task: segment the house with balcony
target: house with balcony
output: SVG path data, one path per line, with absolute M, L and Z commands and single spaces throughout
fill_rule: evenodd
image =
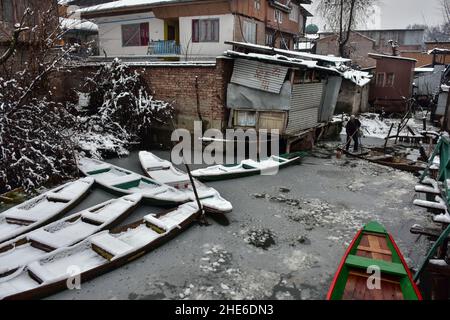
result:
M 121 0 L 80 9 L 81 18 L 90 20 L 98 25 L 99 33 L 99 47 L 100 55 L 111 57 L 133 58 L 150 57 L 157 59 L 196 60 L 206 60 L 213 59 L 233 47 L 224 42 L 235 41 L 264 45 L 269 44 L 276 47 L 293 49 L 295 42 L 299 35 L 303 35 L 307 17 L 311 15 L 301 4 L 311 4 L 311 0 L 280 1 L 264 0 L 140 0 L 131 1 Z

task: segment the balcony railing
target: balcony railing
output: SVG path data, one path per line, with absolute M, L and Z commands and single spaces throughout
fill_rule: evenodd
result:
M 177 44 L 176 41 L 172 40 L 162 41 L 164 40 L 160 40 L 158 41 L 152 41 L 149 43 L 148 50 L 148 55 L 180 55 L 181 51 L 180 45 Z

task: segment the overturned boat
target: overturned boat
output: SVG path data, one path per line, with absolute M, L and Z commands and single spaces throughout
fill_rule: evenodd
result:
M 295 153 L 285 154 L 278 156 L 272 156 L 265 160 L 257 161 L 251 159 L 243 160 L 239 164 L 229 165 L 218 165 L 192 171 L 192 175 L 199 180 L 204 182 L 209 181 L 215 181 L 233 179 L 263 174 L 264 175 L 273 175 L 278 173 L 278 170 L 293 164 L 300 162 L 302 158 L 306 156 L 306 153 L 300 152 Z
M 178 169 L 169 161 L 164 160 L 149 152 L 141 151 L 139 154 L 139 159 L 143 169 L 149 177 L 161 183 L 174 187 L 188 196 L 191 201 L 195 201 L 196 197 L 188 174 Z M 196 180 L 194 182 L 200 201 L 206 212 L 213 213 L 227 213 L 232 211 L 232 204 L 228 201 L 221 197 L 218 191 L 205 185 Z
M 375 222 L 370 222 L 361 230 L 357 234 L 347 250 L 343 258 L 327 295 L 327 300 L 422 300 L 422 296 L 413 279 L 405 260 L 391 235 L 387 232 L 383 226 Z M 379 271 L 379 278 L 372 281 Z
M 196 203 L 189 202 L 165 213 L 156 215 L 151 214 L 144 217 L 141 221 L 110 231 L 105 231 L 92 236 L 76 245 L 59 249 L 28 264 L 23 268 L 8 276 L 0 279 L 0 299 L 34 299 L 41 298 L 68 288 L 70 281 L 77 278 L 84 282 L 135 260 L 174 237 L 190 226 L 201 214 Z
M 42 194 L 19 205 L 0 213 L 0 243 L 7 241 L 27 232 L 31 231 L 41 226 L 58 218 L 76 206 L 87 194 L 94 183 L 93 178 L 85 178 L 70 182 Z
M 94 178 L 95 182 L 107 190 L 115 194 L 122 195 L 138 193 L 142 195 L 144 201 L 151 205 L 168 207 L 172 207 L 182 203 L 190 202 L 188 195 L 172 187 L 157 182 L 151 179 L 125 169 L 97 160 L 86 158 L 80 158 L 78 164 L 79 170 L 85 175 Z
M 11 240 L 0 245 L 0 279 L 11 274 L 28 263 L 60 248 L 73 245 L 100 231 L 108 229 L 118 224 L 126 218 L 140 203 L 142 196 L 138 194 L 133 195 L 128 195 L 118 199 L 110 200 L 64 218 Z

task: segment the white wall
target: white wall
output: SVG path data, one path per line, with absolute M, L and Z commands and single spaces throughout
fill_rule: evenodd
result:
M 152 12 L 148 13 L 144 13 L 109 17 L 104 17 L 95 19 L 95 23 L 97 23 L 99 28 L 99 50 L 100 55 L 104 55 L 103 51 L 104 49 L 109 56 L 121 56 L 146 55 L 148 50 L 148 46 L 130 47 L 122 47 L 122 35 L 121 26 L 125 24 L 133 24 L 145 22 L 149 22 L 150 40 L 164 40 L 164 21 L 160 19 L 155 18 L 154 14 Z
M 231 14 L 226 14 L 224 15 L 203 16 L 179 17 L 180 35 L 180 42 L 182 54 L 187 54 L 194 57 L 197 56 L 215 57 L 223 54 L 223 52 L 232 48 L 232 46 L 223 44 L 226 41 L 233 41 L 234 29 L 234 16 Z M 219 27 L 219 42 L 206 42 L 192 43 L 192 20 L 199 19 L 216 19 L 220 18 Z

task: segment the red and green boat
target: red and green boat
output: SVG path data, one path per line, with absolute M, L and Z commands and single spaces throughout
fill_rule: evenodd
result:
M 397 245 L 392 237 L 383 226 L 376 222 L 370 222 L 363 229 L 359 231 L 347 250 L 335 276 L 327 296 L 327 300 L 423 300 L 420 292 L 413 280 L 412 275 Z M 377 271 L 379 271 L 379 281 L 373 281 Z

